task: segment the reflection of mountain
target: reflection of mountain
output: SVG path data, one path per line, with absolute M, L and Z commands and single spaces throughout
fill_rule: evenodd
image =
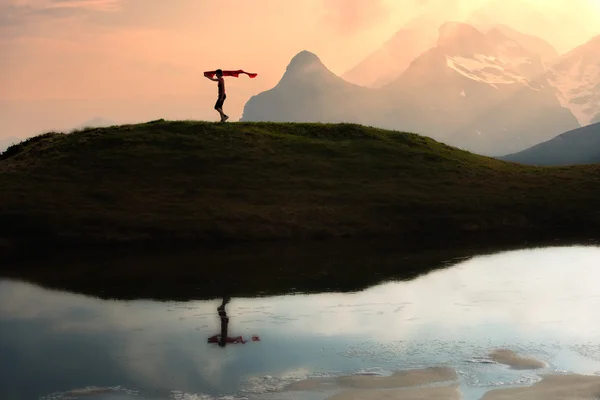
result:
M 303 52 L 293 58 L 283 77 L 276 87 L 251 98 L 245 106 L 243 121 L 338 122 L 353 122 L 400 130 L 419 132 L 452 145 L 484 154 L 497 155 L 518 151 L 580 125 L 569 110 L 562 107 L 549 84 L 542 77 L 530 82 L 531 77 L 543 76 L 544 66 L 540 56 L 507 36 L 498 28 L 484 33 L 467 24 L 457 23 L 446 23 L 440 26 L 437 45 L 416 58 L 398 78 L 382 88 L 370 89 L 350 84 L 329 71 L 313 53 Z
M 501 157 L 499 159 L 527 164 L 552 166 L 595 163 L 600 163 L 600 122 L 592 125 L 587 126 L 564 133 L 548 141 L 539 144 L 520 152 Z

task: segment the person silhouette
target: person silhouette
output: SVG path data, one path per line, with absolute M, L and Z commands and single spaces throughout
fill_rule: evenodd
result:
M 219 113 L 221 118 L 220 122 L 225 122 L 230 117 L 225 114 L 222 108 L 227 96 L 225 92 L 225 84 L 222 71 L 223 70 L 219 69 L 215 71 L 216 78 L 206 75 L 207 79 L 218 82 L 218 98 L 213 108 Z

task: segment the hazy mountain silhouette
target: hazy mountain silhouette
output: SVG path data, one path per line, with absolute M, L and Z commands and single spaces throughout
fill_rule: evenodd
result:
M 443 21 L 434 20 L 424 17 L 419 17 L 406 24 L 393 36 L 385 43 L 358 64 L 342 75 L 343 79 L 362 86 L 375 88 L 384 86 L 392 81 L 405 71 L 414 59 L 435 45 L 438 37 L 438 27 Z
M 371 113 L 384 103 L 376 90 L 362 87 L 345 81 L 327 69 L 316 55 L 308 51 L 303 51 L 294 56 L 282 78 L 274 88 L 251 97 L 245 106 L 241 121 L 305 122 L 353 122 L 367 124 L 378 119 Z
M 439 35 L 439 27 L 447 21 L 427 16 L 422 16 L 412 20 L 404 26 L 384 44 L 355 66 L 341 76 L 345 80 L 362 86 L 377 88 L 384 86 L 400 76 L 417 57 L 436 46 Z M 472 25 L 484 33 L 494 29 L 499 30 L 507 37 L 514 40 L 526 49 L 539 55 L 544 65 L 557 59 L 559 55 L 555 48 L 548 42 L 538 37 L 520 32 L 504 24 L 482 25 Z
M 540 37 L 550 42 L 556 48 L 560 54 L 571 46 L 571 35 L 584 37 L 588 34 L 584 25 L 579 23 L 570 13 L 559 13 L 551 8 L 542 7 L 529 0 L 511 0 L 512 7 L 506 7 L 506 0 L 491 0 L 484 2 L 471 13 L 465 22 L 478 26 L 493 26 L 499 24 L 505 24 L 518 31 Z M 561 31 L 568 31 L 568 36 Z M 523 42 L 524 47 L 530 46 Z M 535 33 L 531 31 L 535 28 Z M 518 38 L 510 36 L 514 39 Z
M 507 36 L 497 28 L 484 33 L 467 24 L 448 22 L 440 27 L 436 46 L 417 57 L 400 76 L 381 88 L 365 88 L 348 82 L 329 71 L 314 53 L 303 51 L 293 58 L 279 83 L 272 89 L 251 97 L 244 109 L 242 121 L 311 122 L 354 122 L 385 128 L 416 132 L 477 153 L 496 156 L 519 151 L 566 131 L 580 126 L 572 113 L 561 105 L 555 95 L 555 91 L 544 78 L 544 66 L 540 56 Z M 535 82 L 530 81 L 530 76 L 539 76 Z
M 484 33 L 467 24 L 449 21 L 441 26 L 437 45 L 416 59 L 401 76 L 384 89 L 392 96 L 410 96 L 414 110 L 410 128 L 444 141 L 449 144 L 482 154 L 499 155 L 517 151 L 579 126 L 571 112 L 560 105 L 548 83 L 539 81 L 535 85 L 527 78 L 543 75 L 544 66 L 538 54 L 526 48 L 497 29 Z M 401 126 L 403 121 L 397 119 L 392 121 L 392 126 Z
M 596 163 L 600 163 L 600 123 L 596 123 L 564 133 L 548 141 L 536 145 L 532 147 L 517 153 L 504 156 L 499 158 L 504 160 L 527 164 L 546 166 L 553 166 Z
M 546 75 L 547 80 L 556 90 L 557 95 L 562 105 L 570 109 L 576 117 L 580 124 L 584 126 L 594 122 L 600 122 L 600 34 L 582 45 L 565 54 L 549 66 L 549 70 Z
M 490 28 L 493 29 L 497 29 L 505 35 L 518 43 L 526 49 L 539 55 L 543 63 L 547 64 L 556 60 L 559 56 L 559 54 L 552 44 L 541 38 L 533 35 L 526 34 L 516 30 L 505 24 L 497 24 Z

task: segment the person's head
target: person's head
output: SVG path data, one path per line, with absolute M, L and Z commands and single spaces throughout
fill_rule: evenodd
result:
M 216 72 L 216 76 L 220 78 L 221 77 L 223 76 L 223 73 L 221 69 L 217 69 Z

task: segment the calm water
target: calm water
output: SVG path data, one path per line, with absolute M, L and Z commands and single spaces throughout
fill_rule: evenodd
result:
M 0 398 L 5 399 L 178 399 L 246 398 L 251 399 L 325 399 L 326 393 L 280 393 L 286 385 L 310 376 L 335 376 L 368 372 L 389 375 L 392 371 L 433 366 L 449 366 L 458 370 L 460 389 L 465 399 L 479 399 L 490 389 L 515 385 L 528 385 L 540 380 L 539 374 L 553 372 L 595 375 L 600 369 L 600 247 L 560 247 L 509 252 L 471 259 L 407 282 L 386 283 L 358 293 L 342 294 L 294 295 L 265 298 L 233 298 L 225 309 L 229 319 L 229 336 L 241 336 L 249 342 L 220 347 L 206 340 L 221 331 L 217 309 L 222 300 L 185 302 L 109 301 L 44 289 L 16 281 L 0 280 Z M 538 370 L 514 370 L 502 364 L 483 362 L 493 348 L 507 348 L 545 362 L 548 367 Z M 261 341 L 249 340 L 257 334 Z

